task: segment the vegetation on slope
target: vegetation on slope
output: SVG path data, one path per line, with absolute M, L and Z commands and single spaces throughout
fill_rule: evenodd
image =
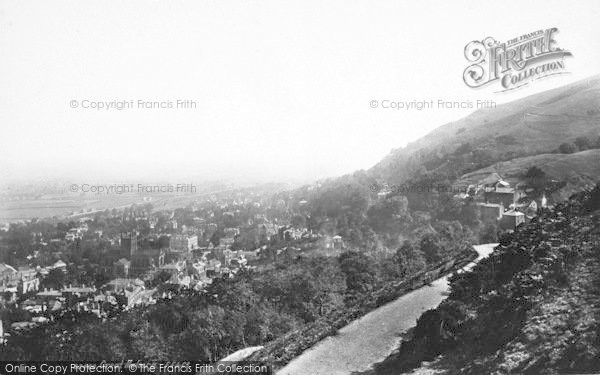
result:
M 0 360 L 120 360 L 124 359 L 216 361 L 235 351 L 248 346 L 262 345 L 295 330 L 313 327 L 333 327 L 344 319 L 353 319 L 393 297 L 398 290 L 388 287 L 436 265 L 440 260 L 453 259 L 459 255 L 468 256 L 468 245 L 463 232 L 455 232 L 441 239 L 444 257 L 434 260 L 423 259 L 410 242 L 399 248 L 393 257 L 377 258 L 359 251 L 347 251 L 336 257 L 302 257 L 277 263 L 274 268 L 261 272 L 243 271 L 234 277 L 215 279 L 205 292 L 189 290 L 173 290 L 174 298 L 161 300 L 156 305 L 125 311 L 113 311 L 107 320 L 101 320 L 91 313 L 68 311 L 51 323 L 13 333 L 8 344 L 0 346 Z M 0 316 L 6 324 L 22 319 L 18 312 L 4 307 L 0 312 Z M 347 316 L 347 311 L 355 311 L 351 316 Z
M 562 87 L 540 93 L 508 103 L 500 105 L 493 109 L 479 110 L 460 120 L 441 126 L 427 135 L 403 148 L 395 150 L 370 171 L 375 176 L 397 184 L 412 178 L 423 172 L 422 166 L 428 171 L 451 168 L 447 156 L 459 154 L 476 156 L 464 161 L 471 164 L 471 171 L 485 167 L 495 162 L 550 152 L 558 149 L 562 143 L 573 143 L 580 137 L 588 138 L 593 144 L 598 140 L 600 125 L 600 77 L 596 76 Z
M 599 351 L 600 327 L 597 322 L 600 315 L 600 280 L 597 274 L 600 257 L 600 184 L 595 189 L 574 195 L 568 202 L 559 204 L 552 210 L 544 210 L 536 220 L 503 237 L 492 255 L 478 264 L 472 271 L 459 273 L 451 277 L 451 294 L 438 308 L 426 312 L 419 319 L 410 339 L 402 343 L 398 352 L 376 367 L 375 374 L 395 374 L 412 369 L 425 361 L 436 360 L 431 366 L 449 373 L 472 374 L 553 374 L 557 373 L 596 371 L 600 369 Z
M 513 185 L 523 182 L 527 183 L 527 179 L 523 172 L 533 167 L 541 169 L 549 179 L 563 183 L 555 197 L 555 201 L 566 199 L 572 194 L 585 188 L 592 188 L 596 181 L 600 180 L 600 148 L 594 148 L 574 153 L 566 154 L 559 153 L 545 154 L 513 159 L 509 161 L 497 163 L 485 168 L 466 174 L 460 178 L 459 183 L 468 185 L 479 181 L 492 173 L 497 173 Z M 600 147 L 600 143 L 593 146 Z

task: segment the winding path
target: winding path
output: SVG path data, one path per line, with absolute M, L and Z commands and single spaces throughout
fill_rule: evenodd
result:
M 401 334 L 405 332 L 416 324 L 416 319 L 425 311 L 436 307 L 443 300 L 448 289 L 447 276 L 436 280 L 429 285 L 409 293 L 383 306 L 356 320 L 339 330 L 337 335 L 328 337 L 303 353 L 277 372 L 278 375 L 348 375 L 352 373 L 368 370 L 372 365 L 385 359 L 399 344 Z M 464 269 L 471 269 L 475 263 L 489 255 L 497 244 L 475 245 L 475 250 L 479 253 L 479 257 L 473 262 L 467 265 Z

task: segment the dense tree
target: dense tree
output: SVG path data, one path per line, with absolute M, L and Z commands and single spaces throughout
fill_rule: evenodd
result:
M 454 151 L 454 155 L 462 155 L 468 153 L 470 153 L 473 149 L 470 143 L 463 143 Z
M 292 217 L 291 222 L 292 226 L 293 226 L 297 228 L 302 228 L 306 227 L 306 218 L 305 216 L 300 214 L 297 214 Z
M 429 263 L 433 263 L 439 261 L 442 256 L 442 250 L 439 238 L 436 234 L 428 233 L 421 238 L 419 245 L 421 251 L 422 251 L 426 261 Z
M 63 288 L 67 280 L 65 272 L 60 269 L 52 269 L 45 278 L 42 279 L 41 286 L 44 288 L 54 289 L 58 290 Z
M 396 195 L 387 199 L 379 201 L 370 207 L 367 212 L 368 222 L 371 228 L 376 232 L 381 233 L 392 234 L 400 232 L 407 227 L 411 220 L 407 210 L 408 206 L 408 202 L 405 197 Z
M 588 149 L 591 148 L 591 144 L 589 139 L 587 137 L 581 136 L 582 137 L 577 137 L 574 142 L 580 151 L 583 151 Z
M 370 290 L 373 286 L 375 272 L 372 261 L 365 255 L 357 251 L 349 251 L 342 254 L 339 258 L 340 266 L 342 271 L 346 277 L 346 285 L 349 290 L 355 292 L 364 292 Z
M 536 166 L 532 166 L 526 171 L 525 176 L 528 179 L 542 179 L 546 177 L 546 176 L 545 172 Z
M 421 251 L 412 244 L 409 240 L 405 240 L 402 245 L 397 249 L 396 254 L 396 258 L 403 259 L 406 261 L 404 262 L 407 272 L 412 273 L 419 272 L 425 268 L 425 260 L 423 255 Z
M 562 143 L 559 147 L 558 149 L 560 153 L 566 154 L 570 154 L 575 152 L 577 151 L 577 147 L 574 145 L 570 143 Z
M 480 243 L 494 243 L 498 241 L 498 237 L 497 235 L 498 229 L 496 224 L 492 223 L 488 223 L 483 226 L 483 227 L 480 232 L 480 234 L 479 239 Z

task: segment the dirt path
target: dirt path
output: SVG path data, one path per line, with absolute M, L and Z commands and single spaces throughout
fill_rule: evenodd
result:
M 325 339 L 293 360 L 276 374 L 280 375 L 345 375 L 369 369 L 372 364 L 382 361 L 398 346 L 400 335 L 416 324 L 416 319 L 425 311 L 435 307 L 443 300 L 448 289 L 447 276 L 433 282 L 430 286 L 426 286 L 405 295 L 373 311 L 339 330 L 337 335 Z M 478 261 L 491 253 L 496 244 L 475 245 L 475 249 L 479 254 L 478 259 L 464 268 L 471 267 Z

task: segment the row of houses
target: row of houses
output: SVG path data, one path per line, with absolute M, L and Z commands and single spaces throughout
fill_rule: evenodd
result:
M 47 267 L 38 267 L 34 268 L 27 266 L 21 266 L 16 268 L 4 263 L 0 263 L 0 301 L 9 302 L 15 300 L 17 296 L 26 294 L 31 292 L 35 292 L 39 290 L 40 280 L 39 275 L 46 276 L 52 269 L 59 269 L 66 272 L 67 264 L 60 260 Z
M 481 181 L 475 186 L 470 186 L 469 189 L 477 196 L 481 197 L 482 201 L 477 203 L 479 208 L 480 217 L 483 222 L 493 223 L 497 223 L 500 229 L 505 230 L 513 230 L 518 226 L 532 219 L 537 213 L 538 207 L 545 207 L 547 203 L 545 196 L 541 199 L 539 204 L 534 199 L 527 201 L 527 192 L 526 187 L 522 184 L 518 184 L 514 187 L 508 182 L 504 180 L 496 173 L 492 173 Z
M 88 227 L 87 223 L 80 223 L 77 227 L 69 229 L 69 230 L 65 235 L 65 240 L 68 242 L 73 242 L 73 241 L 82 239 L 84 234 L 88 231 Z

